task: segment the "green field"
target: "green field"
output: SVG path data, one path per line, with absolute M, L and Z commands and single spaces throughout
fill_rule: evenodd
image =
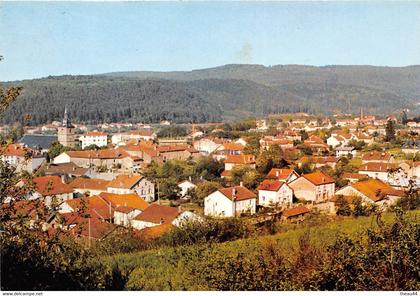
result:
M 327 246 L 334 243 L 338 235 L 347 234 L 353 238 L 359 237 L 368 229 L 377 228 L 376 217 L 343 218 L 335 221 L 325 222 L 321 224 L 308 221 L 300 225 L 283 225 L 279 233 L 272 235 L 260 236 L 223 243 L 187 246 L 174 248 L 164 248 L 128 254 L 123 254 L 105 258 L 106 263 L 110 266 L 117 266 L 128 276 L 127 289 L 146 290 L 189 290 L 208 289 L 205 283 L 198 281 L 197 278 L 205 278 L 206 275 L 197 275 L 210 266 L 208 262 L 215 262 L 215 271 L 221 266 L 226 269 L 223 262 L 231 261 L 227 260 L 246 254 L 243 260 L 251 258 L 257 258 L 260 254 L 262 249 L 272 248 L 287 259 L 292 261 L 299 247 L 299 240 L 305 233 L 309 236 L 311 244 L 317 248 L 326 250 Z M 393 221 L 395 217 L 393 213 L 384 213 L 382 220 L 388 223 Z M 408 212 L 417 222 L 420 218 L 420 210 Z M 229 277 L 226 273 L 219 276 Z

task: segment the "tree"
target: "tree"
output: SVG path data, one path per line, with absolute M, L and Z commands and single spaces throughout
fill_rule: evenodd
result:
M 196 203 L 201 206 L 205 205 L 204 204 L 204 198 L 222 187 L 220 183 L 212 181 L 205 181 L 198 184 L 197 187 L 190 192 L 191 198 L 192 196 L 192 201 Z
M 350 216 L 352 212 L 349 204 L 345 198 L 343 196 L 339 195 L 337 198 L 336 205 L 337 208 L 336 213 L 337 215 L 346 216 Z
M 408 121 L 407 114 L 405 110 L 403 110 L 401 117 L 401 123 L 404 125 L 406 125 Z
M 385 130 L 386 134 L 384 140 L 388 142 L 395 140 L 395 126 L 394 121 L 390 120 L 389 119 L 386 125 Z

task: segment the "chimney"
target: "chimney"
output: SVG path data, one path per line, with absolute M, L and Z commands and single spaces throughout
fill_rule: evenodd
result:
M 191 183 L 191 176 L 189 176 L 189 180 Z
M 180 204 L 178 207 L 178 213 L 182 213 L 182 208 Z
M 276 177 L 279 177 L 279 171 L 276 171 Z
M 243 187 L 243 183 L 244 182 L 240 181 L 240 187 Z
M 236 197 L 236 189 L 234 186 L 232 189 L 232 196 L 234 200 Z
M 163 224 L 164 223 L 164 219 L 162 217 L 160 220 L 160 224 Z

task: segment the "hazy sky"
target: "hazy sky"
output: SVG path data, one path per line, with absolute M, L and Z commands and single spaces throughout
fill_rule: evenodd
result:
M 163 71 L 176 70 L 187 70 L 210 67 L 233 63 L 249 63 L 269 65 L 282 64 L 308 64 L 312 65 L 359 64 L 398 66 L 420 64 L 420 2 L 210 2 L 30 2 L 0 2 L 0 55 L 4 55 L 4 61 L 0 62 L 0 81 L 68 74 L 89 74 L 116 71 L 147 70 Z

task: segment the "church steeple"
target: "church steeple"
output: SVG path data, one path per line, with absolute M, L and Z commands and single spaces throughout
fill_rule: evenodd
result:
M 72 128 L 74 127 L 71 123 L 71 121 L 69 117 L 67 112 L 67 108 L 65 107 L 64 115 L 62 125 L 64 127 Z

